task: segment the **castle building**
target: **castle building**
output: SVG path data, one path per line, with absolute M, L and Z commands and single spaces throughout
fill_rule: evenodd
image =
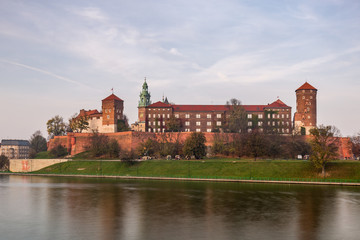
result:
M 296 111 L 294 115 L 294 129 L 296 133 L 303 135 L 309 135 L 312 128 L 316 127 L 317 123 L 317 89 L 308 83 L 306 82 L 296 90 Z
M 148 86 L 145 80 L 143 86 L 143 90 L 140 96 L 138 111 L 138 122 L 132 125 L 132 130 L 146 132 L 161 132 L 172 131 L 172 124 L 177 123 L 177 131 L 186 132 L 210 132 L 223 131 L 228 123 L 233 106 L 229 105 L 185 105 L 169 104 L 167 100 L 160 101 L 150 104 L 150 94 L 148 94 Z M 246 117 L 247 131 L 249 132 L 255 129 L 259 129 L 259 131 L 269 131 L 284 134 L 292 134 L 291 107 L 287 105 L 279 99 L 268 105 L 242 105 L 246 113 Z
M 25 159 L 29 158 L 30 145 L 29 141 L 25 140 L 7 140 L 5 139 L 1 141 L 0 150 L 0 155 L 4 155 L 10 159 Z
M 101 133 L 112 133 L 117 132 L 117 125 L 119 120 L 124 120 L 124 116 L 123 112 L 124 106 L 124 101 L 112 93 L 111 95 L 106 98 L 102 100 L 102 111 L 100 112 L 97 110 L 86 110 L 82 109 L 76 118 L 82 117 L 86 117 L 89 124 L 87 129 L 81 132 L 87 133 L 91 133 L 94 131 Z

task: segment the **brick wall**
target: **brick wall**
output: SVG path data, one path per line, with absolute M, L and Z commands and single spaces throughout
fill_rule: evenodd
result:
M 178 140 L 181 142 L 185 142 L 186 138 L 190 136 L 192 132 L 157 133 L 141 132 L 137 132 L 127 131 L 129 132 L 107 133 L 103 133 L 111 139 L 116 139 L 122 149 L 128 151 L 132 150 L 136 150 L 140 143 L 145 142 L 147 139 L 152 138 L 160 141 L 164 139 L 174 142 Z M 70 153 L 71 150 L 71 155 L 73 155 L 86 151 L 87 146 L 89 146 L 91 139 L 92 134 L 88 133 L 70 133 L 66 136 L 57 136 L 52 139 L 48 143 L 48 149 L 50 150 L 59 144 L 67 148 Z M 213 143 L 215 134 L 220 134 L 218 133 L 203 133 L 206 138 L 206 145 L 210 147 Z M 220 135 L 227 135 L 227 139 L 232 140 L 232 134 L 223 133 Z

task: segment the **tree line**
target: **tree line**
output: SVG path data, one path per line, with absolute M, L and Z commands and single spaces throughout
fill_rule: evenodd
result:
M 47 131 L 50 139 L 54 137 L 55 136 L 61 136 L 65 135 L 70 132 L 75 132 L 80 133 L 84 131 L 89 129 L 89 116 L 85 115 L 75 114 L 69 118 L 67 122 L 64 121 L 63 117 L 57 115 L 47 121 L 46 126 L 47 124 Z M 118 120 L 117 123 L 117 132 L 129 131 L 130 129 L 128 122 L 128 119 L 126 115 L 124 115 L 123 119 Z

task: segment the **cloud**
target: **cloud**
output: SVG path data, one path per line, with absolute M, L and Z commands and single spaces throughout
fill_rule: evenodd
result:
M 104 21 L 108 20 L 108 18 L 99 8 L 91 7 L 85 7 L 87 8 L 78 9 L 71 11 L 74 13 L 78 15 L 87 19 L 99 21 L 103 22 Z
M 182 54 L 175 48 L 171 48 L 169 51 L 170 54 L 177 56 L 182 56 Z

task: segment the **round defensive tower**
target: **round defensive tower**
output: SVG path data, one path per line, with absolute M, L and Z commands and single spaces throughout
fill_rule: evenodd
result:
M 294 122 L 295 132 L 304 135 L 309 135 L 309 130 L 317 126 L 317 92 L 318 90 L 308 83 L 306 81 L 303 85 L 296 90 L 296 112 L 294 118 Z

